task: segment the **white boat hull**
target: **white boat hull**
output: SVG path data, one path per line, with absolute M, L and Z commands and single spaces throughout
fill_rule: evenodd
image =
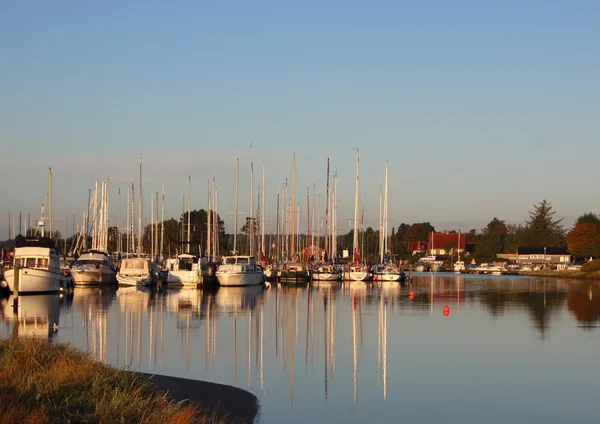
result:
M 125 275 L 117 274 L 116 280 L 120 285 L 140 287 L 149 286 L 152 282 L 152 278 L 149 276 L 129 276 Z
M 91 285 L 112 284 L 116 283 L 116 271 L 109 269 L 102 269 L 102 271 L 95 267 L 87 267 L 89 268 L 77 269 L 71 269 L 71 275 L 74 285 Z
M 256 285 L 263 284 L 265 280 L 265 274 L 260 270 L 255 271 L 241 272 L 228 271 L 217 271 L 216 274 L 218 280 L 220 286 L 233 287 L 252 286 Z
M 312 272 L 311 275 L 311 279 L 315 281 L 339 281 L 340 279 L 340 275 L 339 273 L 319 272 Z
M 190 271 L 168 270 L 167 284 L 180 284 L 186 287 L 197 287 L 200 281 L 200 275 L 195 271 Z
M 373 279 L 374 281 L 385 282 L 398 282 L 400 279 L 400 273 L 390 272 L 388 273 L 377 273 L 373 275 Z
M 368 280 L 369 276 L 369 272 L 367 271 L 345 271 L 344 274 L 344 280 L 347 281 L 364 281 Z
M 61 283 L 63 279 L 62 274 L 43 269 L 22 268 L 20 272 L 19 283 L 19 294 L 60 293 Z M 14 273 L 15 269 L 9 269 L 4 271 L 5 279 L 11 290 L 15 291 L 14 282 Z

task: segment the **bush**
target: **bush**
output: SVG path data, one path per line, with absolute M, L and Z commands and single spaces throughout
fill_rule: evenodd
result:
M 581 271 L 587 272 L 600 271 L 600 260 L 594 260 L 586 263 L 581 267 Z

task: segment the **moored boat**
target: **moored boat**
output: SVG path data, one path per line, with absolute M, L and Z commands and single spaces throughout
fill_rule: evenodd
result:
M 155 283 L 158 275 L 158 270 L 152 261 L 147 258 L 128 258 L 122 260 L 120 269 L 116 276 L 117 282 L 121 285 L 143 287 Z
M 318 263 L 311 266 L 310 272 L 311 280 L 316 281 L 338 281 L 342 279 L 342 271 L 340 267 L 334 264 Z
M 74 262 L 71 268 L 71 274 L 74 284 L 82 286 L 89 285 L 113 284 L 117 282 L 116 278 L 117 272 L 111 257 L 106 252 L 98 250 L 90 250 L 81 254 L 78 259 Z
M 305 265 L 298 263 L 288 263 L 283 266 L 281 271 L 280 278 L 280 283 L 295 284 L 307 284 L 310 279 L 309 273 Z
M 250 286 L 264 284 L 265 276 L 262 268 L 256 262 L 255 256 L 246 256 L 232 255 L 223 257 L 222 263 L 217 269 L 215 274 L 220 286 Z
M 13 267 L 4 271 L 4 278 L 9 288 L 14 291 L 18 289 L 15 286 L 15 272 L 19 271 L 19 285 L 18 290 L 19 294 L 28 294 L 59 293 L 63 278 L 60 268 L 60 259 L 58 249 L 56 248 L 52 239 L 45 237 L 17 237 L 15 244 Z

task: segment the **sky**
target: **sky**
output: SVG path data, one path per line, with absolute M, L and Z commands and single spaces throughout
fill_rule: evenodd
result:
M 218 211 L 231 232 L 235 199 L 235 163 L 240 158 L 239 224 L 249 212 L 251 152 L 254 159 L 253 194 L 258 194 L 265 165 L 266 230 L 274 230 L 277 194 L 286 178 L 291 182 L 292 156 L 296 155 L 296 193 L 303 229 L 306 225 L 306 191 L 321 193 L 321 219 L 324 215 L 327 157 L 338 176 L 338 232 L 345 233 L 353 226 L 356 147 L 360 155 L 360 209 L 365 208 L 365 225 L 379 226 L 379 189 L 387 159 L 389 163 L 389 227 L 429 220 L 437 230 L 482 228 L 495 217 L 510 223 L 524 223 L 534 205 L 546 198 L 567 225 L 584 212 L 600 212 L 597 159 L 600 155 L 600 57 L 598 53 L 600 2 L 590 1 L 359 1 L 126 1 L 57 1 L 0 1 L 0 143 L 2 147 L 0 239 L 8 238 L 9 212 L 17 227 L 19 214 L 37 221 L 48 190 L 47 171 L 52 166 L 54 225 L 71 233 L 74 214 L 79 225 L 95 180 L 110 178 L 110 221 L 116 226 L 120 188 L 122 221 L 126 213 L 128 183 L 138 184 L 139 160 L 143 157 L 144 216 L 150 219 L 150 194 L 165 187 L 166 217 L 179 217 L 191 177 L 191 209 L 207 208 L 207 183 L 214 175 L 218 189 Z

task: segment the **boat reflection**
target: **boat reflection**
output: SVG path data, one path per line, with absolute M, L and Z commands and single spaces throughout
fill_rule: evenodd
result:
M 6 336 L 12 334 L 12 338 L 30 338 L 51 340 L 57 332 L 59 327 L 60 307 L 61 295 L 57 294 L 41 295 L 22 295 L 17 298 L 17 307 L 15 312 L 14 303 L 14 297 L 2 298 L 0 302 L 2 313 L 2 318 L 5 324 Z

